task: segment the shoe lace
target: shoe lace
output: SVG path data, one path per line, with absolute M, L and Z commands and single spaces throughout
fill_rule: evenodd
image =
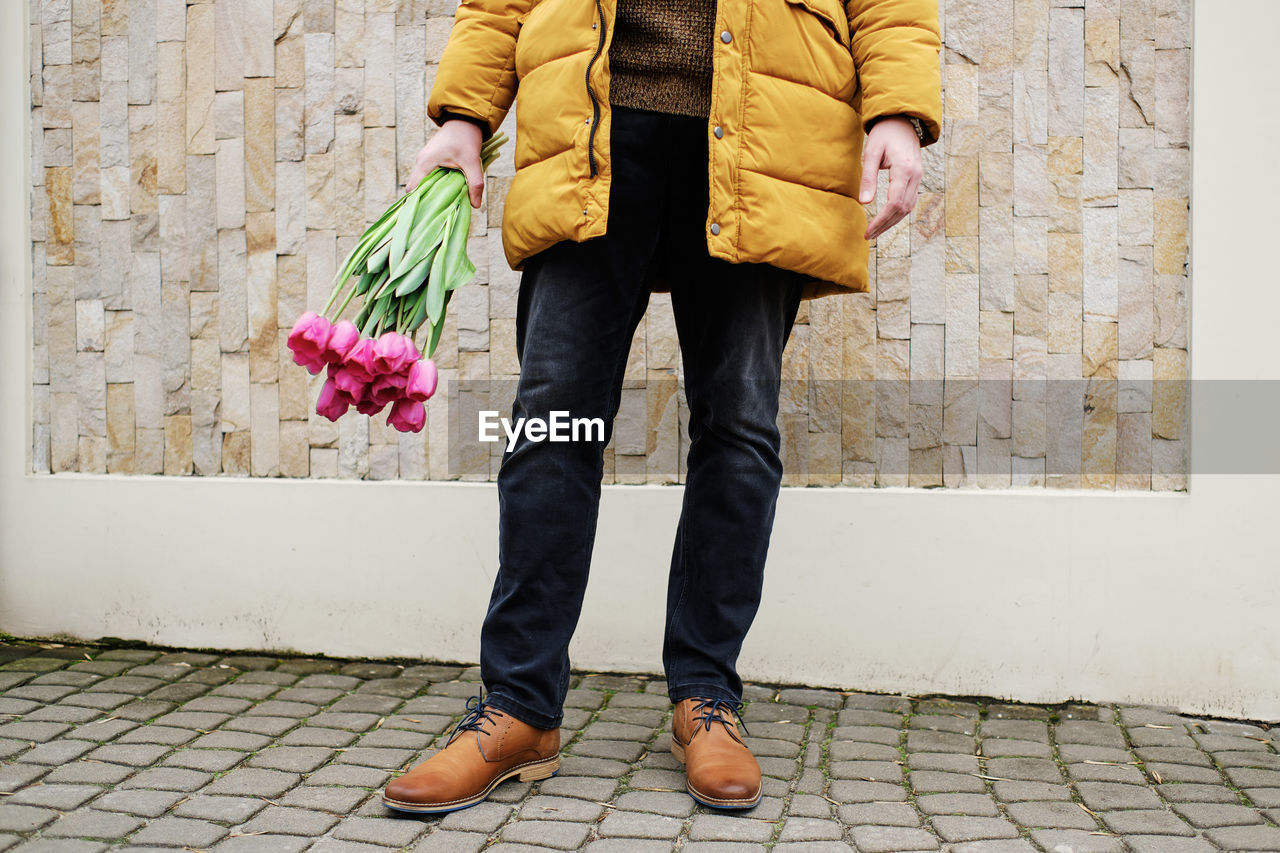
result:
M 709 732 L 712 724 L 717 722 L 723 724 L 727 732 L 739 743 L 743 743 L 731 724 L 732 721 L 725 716 L 725 712 L 731 713 L 737 720 L 743 732 L 749 733 L 741 717 L 740 713 L 744 706 L 743 702 L 732 702 L 721 699 L 698 699 L 692 713 L 695 729 L 701 725 Z
M 491 732 L 485 731 L 484 726 L 486 722 L 494 722 L 494 716 L 504 716 L 499 710 L 486 704 L 479 694 L 468 698 L 466 707 L 467 712 L 455 726 L 445 744 L 447 746 L 461 733 L 465 731 L 475 731 L 487 735 Z

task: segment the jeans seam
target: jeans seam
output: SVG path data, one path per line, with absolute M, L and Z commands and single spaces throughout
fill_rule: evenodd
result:
M 741 701 L 741 697 L 734 694 L 722 685 L 700 682 L 693 682 L 686 684 L 668 685 L 667 690 L 669 697 L 674 703 L 686 698 L 719 698 L 732 701 Z

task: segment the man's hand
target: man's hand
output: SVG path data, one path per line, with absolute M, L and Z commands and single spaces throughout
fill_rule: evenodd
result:
M 889 172 L 888 199 L 868 225 L 865 236 L 869 240 L 875 238 L 908 215 L 915 205 L 923 169 L 919 139 L 911 122 L 902 117 L 888 116 L 875 122 L 865 139 L 859 201 L 865 205 L 874 201 L 880 170 L 888 168 Z
M 404 187 L 406 193 L 413 190 L 425 176 L 438 166 L 459 168 L 466 177 L 471 206 L 478 209 L 481 205 L 484 188 L 484 179 L 480 155 L 482 140 L 481 129 L 473 123 L 462 119 L 446 120 L 416 156 L 415 165 Z

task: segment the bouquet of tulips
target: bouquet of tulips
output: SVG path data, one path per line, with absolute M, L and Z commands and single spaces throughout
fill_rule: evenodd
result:
M 476 270 L 465 251 L 472 213 L 464 174 L 456 168 L 437 167 L 409 192 L 397 199 L 363 234 L 337 274 L 329 300 L 320 315 L 308 310 L 297 320 L 287 339 L 295 361 L 314 375 L 327 366 L 327 376 L 316 405 L 316 413 L 335 421 L 353 406 L 362 414 L 375 415 L 389 404 L 388 423 L 401 431 L 420 432 L 426 421 L 425 402 L 435 391 L 438 376 L 432 357 L 443 327 L 445 310 L 452 291 L 473 279 Z M 483 143 L 481 150 L 482 167 L 487 170 L 507 137 L 501 132 Z M 354 320 L 336 321 L 357 296 L 363 300 Z M 429 324 L 424 358 L 413 337 L 422 325 Z M 330 319 L 330 311 L 341 296 L 342 302 Z

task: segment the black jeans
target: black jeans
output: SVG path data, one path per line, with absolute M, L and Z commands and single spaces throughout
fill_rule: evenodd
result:
M 693 696 L 739 700 L 743 686 L 734 665 L 759 605 L 763 574 L 782 473 L 777 420 L 781 357 L 800 303 L 802 279 L 798 274 L 764 263 L 737 264 L 708 256 L 705 237 L 708 196 L 706 119 L 612 106 L 611 177 L 607 235 L 581 242 L 562 241 L 528 259 L 522 274 L 517 307 L 517 351 L 521 369 L 511 418 L 549 418 L 553 410 L 605 422 L 603 441 L 532 441 L 523 434 L 504 454 L 497 479 L 499 503 L 499 567 L 481 637 L 481 673 L 490 704 L 543 729 L 559 726 L 570 675 L 568 645 L 579 619 L 595 537 L 605 445 L 611 435 L 631 340 L 648 304 L 654 272 L 665 268 L 684 368 L 690 439 L 682 507 L 670 567 L 663 660 L 671 701 Z

